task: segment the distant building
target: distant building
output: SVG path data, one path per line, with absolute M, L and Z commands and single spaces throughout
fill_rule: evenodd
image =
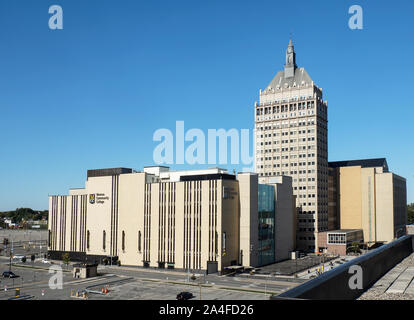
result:
M 49 254 L 52 259 L 61 259 L 63 253 L 69 253 L 71 261 L 90 262 L 119 259 L 123 265 L 191 270 L 223 271 L 226 267 L 239 265 L 255 267 L 289 258 L 289 252 L 294 250 L 294 216 L 292 182 L 290 177 L 279 177 L 265 186 L 258 184 L 258 174 L 242 173 L 236 177 L 219 168 L 202 170 L 172 171 L 167 167 L 145 167 L 142 173 L 124 168 L 89 170 L 85 188 L 71 189 L 68 196 L 50 196 L 49 201 Z
M 399 176 L 389 171 L 386 158 L 374 159 L 329 162 L 329 220 L 331 229 L 362 229 L 364 241 L 371 245 L 377 243 L 386 243 L 405 234 L 406 217 L 406 180 Z
M 332 254 L 343 256 L 347 255 L 349 249 L 354 243 L 363 244 L 363 234 L 362 230 L 333 230 L 331 231 L 323 232 L 318 234 L 320 247 L 320 251 Z

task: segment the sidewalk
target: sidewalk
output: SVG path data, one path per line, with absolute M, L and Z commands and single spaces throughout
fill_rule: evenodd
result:
M 414 253 L 413 253 L 389 271 L 358 299 L 362 300 L 414 300 Z
M 123 266 L 114 266 L 106 265 L 108 266 L 99 265 L 98 267 L 98 271 L 101 270 L 106 270 L 110 269 L 119 270 L 129 271 L 144 272 L 148 272 L 164 274 L 179 275 L 185 275 L 190 274 L 190 275 L 194 274 L 197 276 L 201 276 L 205 274 L 201 274 L 190 272 L 191 273 L 180 271 L 168 271 L 168 269 L 145 268 L 143 267 Z

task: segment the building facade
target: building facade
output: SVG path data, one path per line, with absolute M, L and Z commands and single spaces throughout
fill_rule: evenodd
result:
M 258 217 L 258 190 L 263 188 L 258 183 L 257 175 L 240 174 L 240 180 L 220 168 L 186 171 L 170 171 L 168 167 L 146 167 L 142 173 L 124 168 L 89 170 L 84 189 L 70 189 L 69 196 L 51 196 L 49 200 L 49 254 L 52 259 L 61 259 L 62 253 L 69 253 L 73 261 L 90 262 L 102 262 L 106 259 L 118 260 L 124 265 L 191 270 L 207 270 L 211 272 L 221 271 L 228 266 L 242 265 L 255 267 L 262 263 L 272 263 L 289 255 L 285 250 L 293 251 L 293 244 L 280 244 L 277 235 L 277 223 L 289 225 L 292 231 L 293 211 L 292 206 L 278 209 L 275 200 L 281 191 L 292 203 L 292 189 L 290 180 L 286 177 L 268 188 L 269 195 L 273 194 L 273 206 L 267 216 Z M 241 230 L 249 235 L 248 243 L 243 241 Z M 259 242 L 265 239 L 258 237 L 265 233 L 270 244 Z M 269 234 L 262 230 L 266 222 L 269 226 Z M 256 260 L 250 262 L 250 256 L 254 256 Z
M 240 195 L 240 243 L 241 265 L 255 267 L 269 264 L 274 262 L 286 260 L 290 258 L 290 252 L 295 251 L 296 227 L 296 219 L 295 221 L 296 210 L 292 190 L 292 178 L 284 176 L 275 177 L 266 184 L 258 184 L 258 174 L 248 173 L 240 173 L 238 176 Z
M 334 228 L 347 229 L 362 229 L 364 242 L 370 245 L 389 242 L 405 234 L 406 216 L 406 179 L 389 171 L 386 158 L 374 159 L 330 162 L 330 185 L 333 191 L 329 193 L 330 215 L 330 220 L 335 221 Z
M 299 250 L 310 251 L 316 251 L 318 247 L 317 242 L 317 233 L 328 230 L 328 133 L 327 102 L 323 100 L 322 89 L 318 88 L 304 68 L 298 68 L 296 64 L 296 54 L 291 40 L 286 53 L 286 63 L 283 71 L 279 71 L 264 91 L 260 90 L 260 101 L 255 103 L 255 117 L 256 143 L 255 166 L 261 183 L 267 183 L 269 177 L 283 175 L 292 177 L 293 191 L 296 198 L 297 215 L 297 246 Z
M 342 256 L 346 256 L 349 252 L 349 248 L 356 244 L 360 245 L 363 241 L 363 234 L 362 230 L 330 230 L 332 231 L 322 232 L 318 234 L 319 240 L 320 252 Z

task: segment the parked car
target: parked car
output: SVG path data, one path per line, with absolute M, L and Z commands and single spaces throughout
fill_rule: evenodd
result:
M 41 263 L 42 262 L 44 264 L 50 264 L 50 261 L 46 259 L 42 259 Z
M 13 255 L 13 260 L 22 261 L 22 259 L 26 256 L 22 255 L 15 255 L 14 257 Z
M 192 293 L 190 292 L 182 292 L 178 294 L 176 298 L 178 299 L 176 300 L 188 300 L 194 297 Z
M 20 276 L 14 274 L 13 272 L 9 271 L 4 271 L 2 275 L 4 279 L 5 278 L 16 278 Z

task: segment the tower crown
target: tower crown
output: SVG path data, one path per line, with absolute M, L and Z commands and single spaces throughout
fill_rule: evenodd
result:
M 289 78 L 294 77 L 295 69 L 297 68 L 296 61 L 296 55 L 293 44 L 291 39 L 290 39 L 287 51 L 286 52 L 286 62 L 284 70 L 285 76 L 285 78 Z

